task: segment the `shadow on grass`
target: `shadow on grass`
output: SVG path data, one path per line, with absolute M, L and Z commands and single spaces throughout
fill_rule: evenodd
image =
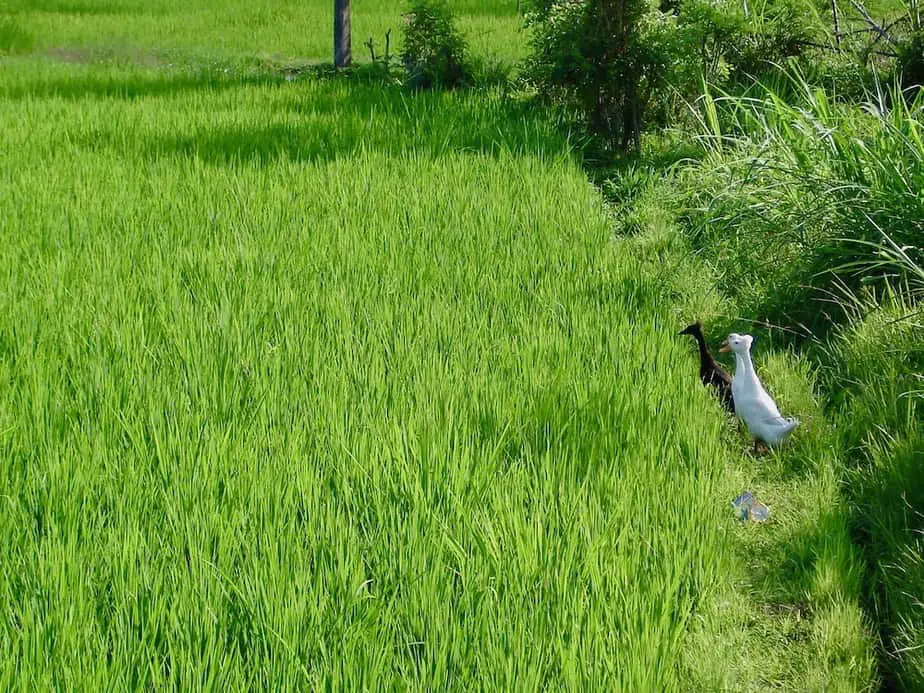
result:
M 4 11 L 14 14 L 41 13 L 49 13 L 67 15 L 161 14 L 166 12 L 167 8 L 155 6 L 151 3 L 142 3 L 120 0 L 10 0 L 8 8 Z
M 150 107 L 182 114 L 180 130 L 156 127 L 133 133 L 132 117 L 117 127 L 104 122 L 90 129 L 74 124 L 66 136 L 67 145 L 158 158 L 169 156 L 193 157 L 214 165 L 261 164 L 280 159 L 302 162 L 328 161 L 366 150 L 439 157 L 452 150 L 489 155 L 510 152 L 555 157 L 571 153 L 574 147 L 549 115 L 496 91 L 410 92 L 363 68 L 336 76 L 324 65 L 311 65 L 292 72 L 287 69 L 245 68 L 239 72 L 214 70 L 90 68 L 46 69 L 13 77 L 0 86 L 0 98 L 12 101 L 40 98 L 75 100 L 110 99 L 114 100 L 173 99 L 165 104 L 152 103 Z M 214 112 L 230 113 L 235 108 L 226 97 L 209 102 L 213 94 L 241 91 L 238 109 L 242 117 L 213 117 Z M 173 98 L 196 92 L 197 99 Z
M 372 150 L 393 155 L 443 156 L 449 152 L 466 152 L 495 156 L 503 152 L 559 156 L 571 150 L 568 142 L 545 117 L 529 112 L 524 106 L 501 98 L 481 98 L 472 94 L 410 93 L 396 87 L 340 81 L 301 94 L 296 86 L 277 103 L 284 121 L 257 125 L 234 125 L 216 129 L 208 128 L 191 135 L 167 136 L 152 145 L 152 151 L 158 154 L 172 153 L 197 157 L 213 164 L 230 165 L 240 162 L 261 163 L 284 157 L 296 161 L 323 161 L 352 156 L 363 150 Z
M 259 165 L 270 164 L 280 159 L 303 163 L 328 161 L 355 156 L 364 151 L 382 152 L 395 156 L 406 155 L 440 157 L 452 152 L 468 152 L 476 154 L 495 156 L 504 151 L 550 155 L 564 154 L 567 148 L 541 138 L 531 139 L 516 136 L 506 139 L 481 123 L 469 129 L 457 129 L 450 126 L 440 132 L 438 115 L 423 120 L 400 117 L 371 123 L 359 117 L 338 117 L 335 123 L 328 119 L 305 125 L 294 125 L 282 123 L 254 127 L 232 126 L 190 135 L 167 136 L 151 143 L 147 153 L 155 158 L 174 155 L 197 159 L 213 165 L 233 166 L 241 164 Z
M 283 77 L 275 75 L 264 75 L 230 76 L 219 71 L 202 71 L 198 73 L 187 71 L 145 71 L 115 72 L 105 69 L 98 71 L 83 69 L 79 73 L 8 80 L 8 84 L 0 84 L 0 99 L 14 101 L 35 98 L 58 98 L 70 100 L 109 98 L 131 100 L 149 97 L 165 97 L 191 92 L 228 90 L 249 86 L 273 84 L 283 82 Z M 88 55 L 74 61 L 92 65 L 94 59 Z
M 567 138 L 558 133 L 554 124 L 540 114 L 531 113 L 522 105 L 500 98 L 432 93 L 409 93 L 397 87 L 339 82 L 302 91 L 297 84 L 284 87 L 274 100 L 273 111 L 266 123 L 231 124 L 217 127 L 200 125 L 192 133 L 182 134 L 165 133 L 147 144 L 146 153 L 154 157 L 174 155 L 196 158 L 215 165 L 264 164 L 280 159 L 301 162 L 324 162 L 370 150 L 389 154 L 439 157 L 451 152 L 465 152 L 493 156 L 506 152 L 554 157 L 566 155 L 572 150 Z

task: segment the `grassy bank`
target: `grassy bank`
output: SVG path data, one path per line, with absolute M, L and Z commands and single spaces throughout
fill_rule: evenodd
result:
M 756 90 L 746 97 L 707 98 L 702 105 L 701 132 L 681 147 L 688 158 L 665 174 L 663 150 L 613 179 L 608 188 L 618 193 L 633 192 L 637 201 L 623 206 L 625 224 L 652 245 L 681 248 L 672 254 L 694 258 L 665 272 L 675 282 L 678 301 L 689 303 L 689 313 L 706 317 L 720 335 L 733 329 L 758 334 L 757 350 L 776 362 L 796 362 L 806 375 L 777 387 L 783 402 L 804 383 L 817 398 L 818 407 L 803 430 L 825 450 L 826 466 L 818 467 L 797 445 L 779 459 L 790 479 L 798 479 L 814 466 L 827 491 L 818 499 L 818 557 L 850 535 L 864 564 L 841 562 L 841 584 L 862 601 L 879 637 L 879 668 L 884 685 L 912 691 L 924 686 L 921 634 L 924 630 L 921 549 L 923 500 L 920 496 L 924 455 L 920 399 L 924 344 L 919 300 L 922 294 L 920 192 L 924 169 L 920 132 L 921 102 L 894 92 L 871 96 L 868 107 L 833 103 L 797 77 L 783 99 L 778 92 Z M 785 484 L 786 503 L 799 502 L 798 482 Z M 792 551 L 805 542 L 794 536 L 786 544 Z M 763 468 L 767 480 L 776 472 Z
M 720 483 L 726 504 L 745 488 L 771 507 L 771 521 L 765 525 L 726 523 L 721 527 L 726 551 L 719 557 L 721 569 L 708 598 L 702 601 L 685 642 L 681 667 L 690 690 L 831 690 L 848 691 L 875 690 L 878 685 L 870 619 L 861 612 L 864 569 L 861 551 L 851 542 L 851 510 L 842 493 L 845 463 L 836 429 L 826 417 L 817 368 L 810 360 L 788 349 L 773 333 L 734 317 L 734 303 L 720 291 L 714 270 L 691 250 L 690 239 L 665 206 L 665 196 L 676 195 L 675 182 L 650 184 L 655 178 L 632 176 L 646 188 L 620 214 L 626 236 L 619 242 L 658 266 L 658 284 L 678 326 L 696 318 L 703 319 L 714 349 L 731 330 L 757 335 L 754 353 L 758 373 L 786 415 L 797 416 L 803 423 L 786 446 L 764 457 L 751 456 L 747 436 L 732 417 L 723 428 L 725 463 Z M 704 419 L 724 418 L 719 403 L 696 382 L 692 340 L 688 379 L 705 401 Z

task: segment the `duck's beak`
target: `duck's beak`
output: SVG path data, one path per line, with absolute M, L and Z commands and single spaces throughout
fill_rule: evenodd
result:
M 723 342 L 719 349 L 720 352 L 725 353 L 730 352 L 731 348 L 727 340 Z

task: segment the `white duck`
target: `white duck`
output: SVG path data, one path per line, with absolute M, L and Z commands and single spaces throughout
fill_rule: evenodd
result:
M 756 373 L 751 359 L 750 350 L 753 340 L 752 336 L 732 333 L 719 350 L 723 352 L 733 352 L 737 361 L 731 387 L 736 415 L 745 423 L 754 440 L 755 452 L 759 441 L 771 447 L 780 444 L 799 424 L 798 419 L 782 417 L 776 404 L 763 387 Z

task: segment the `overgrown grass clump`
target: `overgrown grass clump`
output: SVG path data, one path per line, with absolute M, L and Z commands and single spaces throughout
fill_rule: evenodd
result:
M 648 265 L 615 246 L 600 201 L 561 138 L 540 118 L 479 97 L 416 96 L 336 82 L 171 81 L 171 72 L 22 65 L 0 85 L 0 120 L 15 124 L 0 142 L 0 316 L 0 483 L 3 571 L 0 577 L 0 682 L 38 688 L 243 687 L 606 688 L 653 690 L 678 687 L 680 648 L 695 607 L 714 583 L 722 554 L 721 418 L 703 416 L 705 398 L 690 398 L 690 366 Z M 109 83 L 150 83 L 148 91 L 73 94 L 85 79 L 94 85 L 103 69 Z
M 788 100 L 769 90 L 752 97 L 705 97 L 703 142 L 707 156 L 695 167 L 688 169 L 690 192 L 685 217 L 692 239 L 721 271 L 721 287 L 736 298 L 743 314 L 778 324 L 795 325 L 817 332 L 828 322 L 845 318 L 838 304 L 864 287 L 875 287 L 881 245 L 904 247 L 912 266 L 922 264 L 924 229 L 924 143 L 921 117 L 924 100 L 911 94 L 909 103 L 898 90 L 878 97 L 864 108 L 831 102 L 822 90 L 797 81 L 797 96 Z M 908 270 L 889 261 L 886 274 Z
M 899 297 L 893 297 L 879 305 L 868 305 L 833 339 L 829 372 L 834 414 L 839 423 L 842 445 L 850 451 L 852 462 L 846 494 L 855 506 L 855 528 L 867 555 L 870 573 L 867 583 L 869 607 L 879 625 L 883 644 L 883 668 L 906 690 L 924 689 L 924 463 L 924 320 L 921 311 Z
M 0 57 L 28 52 L 34 46 L 34 37 L 29 33 L 17 22 L 12 18 L 0 16 Z

